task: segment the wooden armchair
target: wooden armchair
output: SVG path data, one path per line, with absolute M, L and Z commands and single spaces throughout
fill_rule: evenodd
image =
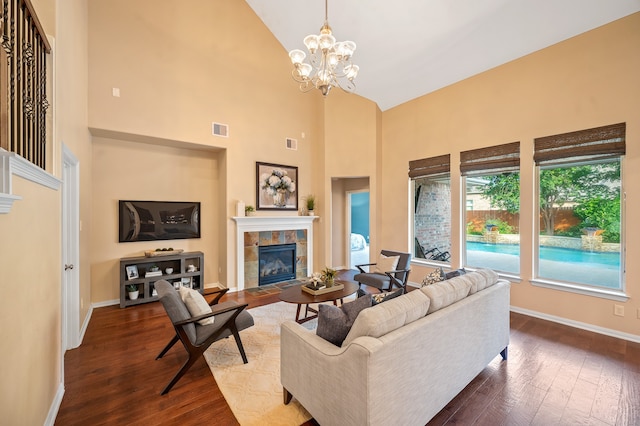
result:
M 180 295 L 174 288 L 172 284 L 164 280 L 160 280 L 155 283 L 159 298 L 174 327 L 176 334 L 155 359 L 161 359 L 165 354 L 179 339 L 188 352 L 188 359 L 160 394 L 165 395 L 204 352 L 210 345 L 216 341 L 233 335 L 244 363 L 248 362 L 239 334 L 239 331 L 254 325 L 253 317 L 245 309 L 248 305 L 229 301 L 218 303 L 221 298 L 229 289 L 221 289 L 213 292 L 216 296 L 209 304 L 212 308 L 212 312 L 201 316 L 192 317 Z M 208 325 L 200 325 L 198 321 L 215 316 L 215 323 Z
M 362 284 L 379 289 L 381 292 L 390 291 L 395 287 L 402 288 L 406 293 L 406 285 L 410 271 L 411 253 L 398 252 L 387 250 L 382 250 L 381 255 L 388 257 L 398 256 L 399 258 L 396 267 L 387 270 L 376 268 L 379 262 L 356 265 L 360 272 L 354 276 L 354 280 L 358 282 L 361 286 Z

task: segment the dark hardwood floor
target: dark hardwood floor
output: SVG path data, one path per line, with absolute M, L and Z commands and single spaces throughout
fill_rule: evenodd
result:
M 640 425 L 640 344 L 601 335 L 518 314 L 511 313 L 511 339 L 508 362 L 501 362 L 499 356 L 432 420 L 431 425 Z M 200 359 L 166 396 L 160 396 L 160 392 L 186 359 L 184 350 L 178 344 L 161 360 L 154 359 L 173 334 L 173 329 L 160 303 L 150 303 L 122 309 L 116 306 L 95 309 L 81 346 L 65 354 L 65 393 L 56 421 L 56 425 L 166 425 L 179 423 L 183 426 L 208 424 L 232 425 L 238 424 L 216 384 L 204 359 Z M 230 299 L 249 304 L 251 308 L 279 301 L 277 292 L 251 292 L 245 291 L 225 296 L 224 300 Z M 424 392 L 431 392 L 426 382 Z

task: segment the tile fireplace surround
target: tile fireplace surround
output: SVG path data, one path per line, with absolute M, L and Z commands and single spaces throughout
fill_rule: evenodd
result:
M 297 248 L 296 257 L 298 259 L 297 268 L 298 277 L 306 276 L 307 271 L 313 271 L 313 222 L 316 216 L 251 216 L 249 217 L 232 217 L 237 225 L 237 237 L 236 246 L 237 250 L 236 263 L 237 291 L 258 286 L 258 273 L 257 250 L 258 245 L 269 245 L 289 243 L 296 243 Z

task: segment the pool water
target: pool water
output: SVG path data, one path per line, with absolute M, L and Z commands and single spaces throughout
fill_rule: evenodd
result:
M 603 252 L 593 252 L 555 247 L 541 246 L 539 250 L 540 255 L 539 270 L 539 277 L 545 278 L 592 285 L 620 289 L 620 253 Z M 519 246 L 512 244 L 491 244 L 476 242 L 467 242 L 467 265 L 472 266 L 481 266 L 505 272 L 519 273 Z

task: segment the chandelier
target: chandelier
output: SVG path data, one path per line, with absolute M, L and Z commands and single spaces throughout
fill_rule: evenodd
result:
M 319 35 L 309 35 L 304 38 L 304 43 L 309 53 L 309 63 L 303 62 L 307 56 L 303 50 L 295 49 L 288 53 L 294 66 L 292 73 L 293 79 L 300 84 L 300 91 L 307 92 L 314 88 L 319 89 L 323 96 L 327 95 L 332 87 L 339 87 L 343 90 L 350 93 L 356 89 L 354 81 L 360 68 L 351 62 L 351 58 L 356 48 L 356 44 L 352 41 L 337 42 L 328 23 L 328 0 L 325 0 L 325 19 Z

